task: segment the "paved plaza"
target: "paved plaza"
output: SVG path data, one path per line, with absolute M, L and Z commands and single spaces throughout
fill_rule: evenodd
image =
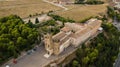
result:
M 64 52 L 63 50 L 63 54 L 62 52 L 59 56 L 55 56 L 53 55 L 48 58 L 46 58 L 43 56 L 47 53 L 46 52 L 44 48 L 44 46 L 40 46 L 37 50 L 38 51 L 31 53 L 33 54 L 27 55 L 26 55 L 21 58 L 17 61 L 17 64 L 12 64 L 14 63 L 10 64 L 9 63 L 10 67 L 43 67 L 48 64 L 52 61 L 53 61 L 63 56 L 65 56 L 71 52 L 76 50 L 78 48 L 74 48 L 73 46 L 68 47 Z M 4 65 L 3 67 L 5 67 Z

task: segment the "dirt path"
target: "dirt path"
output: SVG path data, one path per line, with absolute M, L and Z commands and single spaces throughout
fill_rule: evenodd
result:
M 51 4 L 62 8 L 65 10 L 67 10 L 69 9 L 60 4 L 56 4 L 47 0 L 43 0 L 43 1 Z

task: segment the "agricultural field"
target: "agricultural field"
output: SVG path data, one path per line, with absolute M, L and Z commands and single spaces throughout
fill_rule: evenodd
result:
M 107 4 L 102 4 L 104 5 L 75 5 L 65 6 L 69 8 L 69 10 L 67 11 L 57 12 L 56 14 L 60 15 L 60 16 L 73 19 L 77 21 L 80 21 L 86 18 L 88 18 L 92 16 L 97 16 L 101 14 L 104 14 L 106 12 L 106 8 Z
M 46 12 L 53 10 L 54 12 L 54 10 L 58 10 L 62 9 L 58 7 L 47 3 L 42 1 L 43 0 L 0 0 L 0 17 L 6 16 L 11 14 L 15 14 L 18 15 L 23 18 L 24 17 L 26 17 L 30 15 L 31 14 L 32 15 L 37 13 Z

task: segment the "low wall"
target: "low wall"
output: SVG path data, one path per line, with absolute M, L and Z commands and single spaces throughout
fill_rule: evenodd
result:
M 48 64 L 47 64 L 43 67 L 51 67 L 51 66 L 53 64 L 55 65 L 53 66 L 52 67 L 61 67 L 62 66 L 63 67 L 70 62 L 70 60 L 74 59 L 76 55 L 75 56 L 76 52 L 76 50 L 79 48 L 75 48 L 74 50 L 67 54 L 58 58 L 57 59 L 52 61 Z

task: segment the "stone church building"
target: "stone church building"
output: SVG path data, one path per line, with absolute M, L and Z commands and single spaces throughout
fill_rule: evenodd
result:
M 56 55 L 58 55 L 65 50 L 68 46 L 73 45 L 75 47 L 79 46 L 80 44 L 89 38 L 89 37 L 94 36 L 94 35 L 98 30 L 100 28 L 102 21 L 100 20 L 98 20 L 94 18 L 89 20 L 85 23 L 65 23 L 65 25 L 60 31 L 60 32 L 53 36 L 50 34 L 45 35 L 44 38 L 45 48 L 47 52 L 46 56 L 48 56 L 48 57 L 53 54 Z

